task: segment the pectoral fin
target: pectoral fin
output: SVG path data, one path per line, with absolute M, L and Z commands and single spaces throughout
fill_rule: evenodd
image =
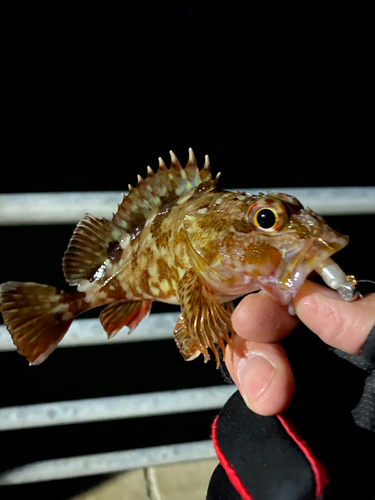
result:
M 199 350 L 197 341 L 189 335 L 189 332 L 186 327 L 184 319 L 182 314 L 179 315 L 174 331 L 174 338 L 178 348 L 183 357 L 186 361 L 190 361 L 194 359 L 200 355 L 201 351 Z
M 150 312 L 152 304 L 152 301 L 144 300 L 146 301 L 122 302 L 116 302 L 109 305 L 101 312 L 99 318 L 105 331 L 107 332 L 108 338 L 114 337 L 123 327 L 127 326 L 129 329 L 129 334 L 138 326 L 142 319 L 148 316 Z
M 179 319 L 176 326 L 175 333 L 176 342 L 185 358 L 191 358 L 196 350 L 200 351 L 205 357 L 205 361 L 210 358 L 207 348 L 212 349 L 219 367 L 220 359 L 215 344 L 218 344 L 225 354 L 225 345 L 223 339 L 229 344 L 230 340 L 229 332 L 233 334 L 233 328 L 231 324 L 231 313 L 232 307 L 230 302 L 224 306 L 219 303 L 211 290 L 200 280 L 195 271 L 192 268 L 188 270 L 180 281 L 178 287 L 179 298 L 182 312 L 183 322 Z

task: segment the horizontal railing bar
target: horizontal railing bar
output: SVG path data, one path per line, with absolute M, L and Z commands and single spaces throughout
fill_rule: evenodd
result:
M 116 212 L 117 208 L 117 204 L 121 202 L 121 191 L 109 192 L 63 192 L 29 193 L 0 194 L 0 225 L 18 225 L 41 224 L 64 224 L 77 223 L 83 216 L 86 213 L 102 217 L 110 217 L 112 212 Z
M 87 346 L 92 345 L 109 345 L 116 343 L 134 342 L 167 339 L 173 338 L 173 332 L 179 313 L 155 313 L 144 319 L 132 334 L 128 336 L 126 327 L 114 337 L 108 340 L 107 336 L 98 318 L 92 319 L 76 319 L 72 324 L 68 332 L 59 345 L 59 347 Z M 9 334 L 4 325 L 0 325 L 0 351 L 14 351 L 15 347 Z
M 119 472 L 126 470 L 193 460 L 202 460 L 216 457 L 211 440 L 203 441 L 154 447 L 123 451 L 98 454 L 42 461 L 22 466 L 6 472 L 0 475 L 0 486 L 40 482 L 86 476 Z
M 112 212 L 117 211 L 117 204 L 121 202 L 121 192 L 107 191 L 109 192 L 81 192 L 6 194 L 0 194 L 0 225 L 58 224 L 76 224 L 86 212 L 101 217 L 111 217 Z M 370 187 L 323 187 L 301 188 L 242 188 L 238 190 L 254 193 L 271 191 L 273 189 L 296 196 L 304 206 L 308 206 L 322 215 L 367 214 L 375 213 L 375 186 Z
M 150 417 L 150 416 L 199 411 L 204 411 L 221 408 L 237 388 L 233 385 L 224 385 L 208 387 L 158 392 L 109 397 L 47 403 L 0 408 L 0 431 L 81 423 L 130 418 Z

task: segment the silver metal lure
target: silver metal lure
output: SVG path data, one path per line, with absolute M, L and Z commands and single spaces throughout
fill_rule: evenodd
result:
M 361 294 L 357 291 L 356 286 L 358 283 L 356 279 L 353 275 L 346 275 L 342 269 L 331 259 L 328 258 L 324 260 L 324 261 L 317 265 L 315 269 L 329 287 L 337 291 L 341 298 L 346 301 L 352 301 L 361 296 Z

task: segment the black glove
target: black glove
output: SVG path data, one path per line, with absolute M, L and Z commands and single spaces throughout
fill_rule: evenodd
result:
M 339 499 L 368 500 L 375 499 L 375 435 L 372 431 L 375 427 L 373 400 L 367 396 L 370 392 L 374 398 L 374 384 L 375 332 L 375 327 L 364 346 L 362 356 L 347 355 L 337 350 L 329 348 L 305 327 L 301 324 L 283 343 L 292 366 L 296 381 L 296 391 L 292 403 L 283 415 L 267 417 L 260 416 L 249 410 L 238 391 L 230 398 L 214 422 L 212 437 L 220 463 L 214 472 L 209 485 L 207 500 L 309 500 L 315 499 L 334 500 Z

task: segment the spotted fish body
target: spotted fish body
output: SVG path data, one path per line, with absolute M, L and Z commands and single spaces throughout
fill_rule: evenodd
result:
M 124 197 L 111 221 L 87 215 L 77 225 L 63 259 L 64 275 L 69 284 L 78 287 L 76 292 L 68 294 L 46 285 L 14 282 L 4 283 L 0 289 L 0 307 L 7 327 L 19 352 L 33 364 L 40 364 L 54 350 L 77 315 L 93 307 L 108 305 L 98 317 L 110 338 L 126 325 L 130 333 L 150 311 L 153 300 L 181 305 L 181 313 L 174 332 L 176 343 L 185 359 L 193 359 L 202 352 L 207 360 L 211 348 L 219 364 L 216 344 L 223 348 L 233 332 L 230 319 L 234 298 L 261 288 L 285 305 L 289 305 L 308 274 L 321 262 L 347 244 L 348 238 L 332 230 L 322 218 L 302 206 L 294 197 L 281 193 L 252 195 L 247 193 L 219 191 L 217 187 L 218 178 L 212 179 L 207 156 L 203 169 L 199 171 L 194 155 L 190 148 L 188 165 L 183 169 L 174 154 L 169 170 L 159 158 L 159 170 L 155 173 L 149 168 L 145 179 L 139 177 L 136 189 L 129 186 L 129 195 Z

